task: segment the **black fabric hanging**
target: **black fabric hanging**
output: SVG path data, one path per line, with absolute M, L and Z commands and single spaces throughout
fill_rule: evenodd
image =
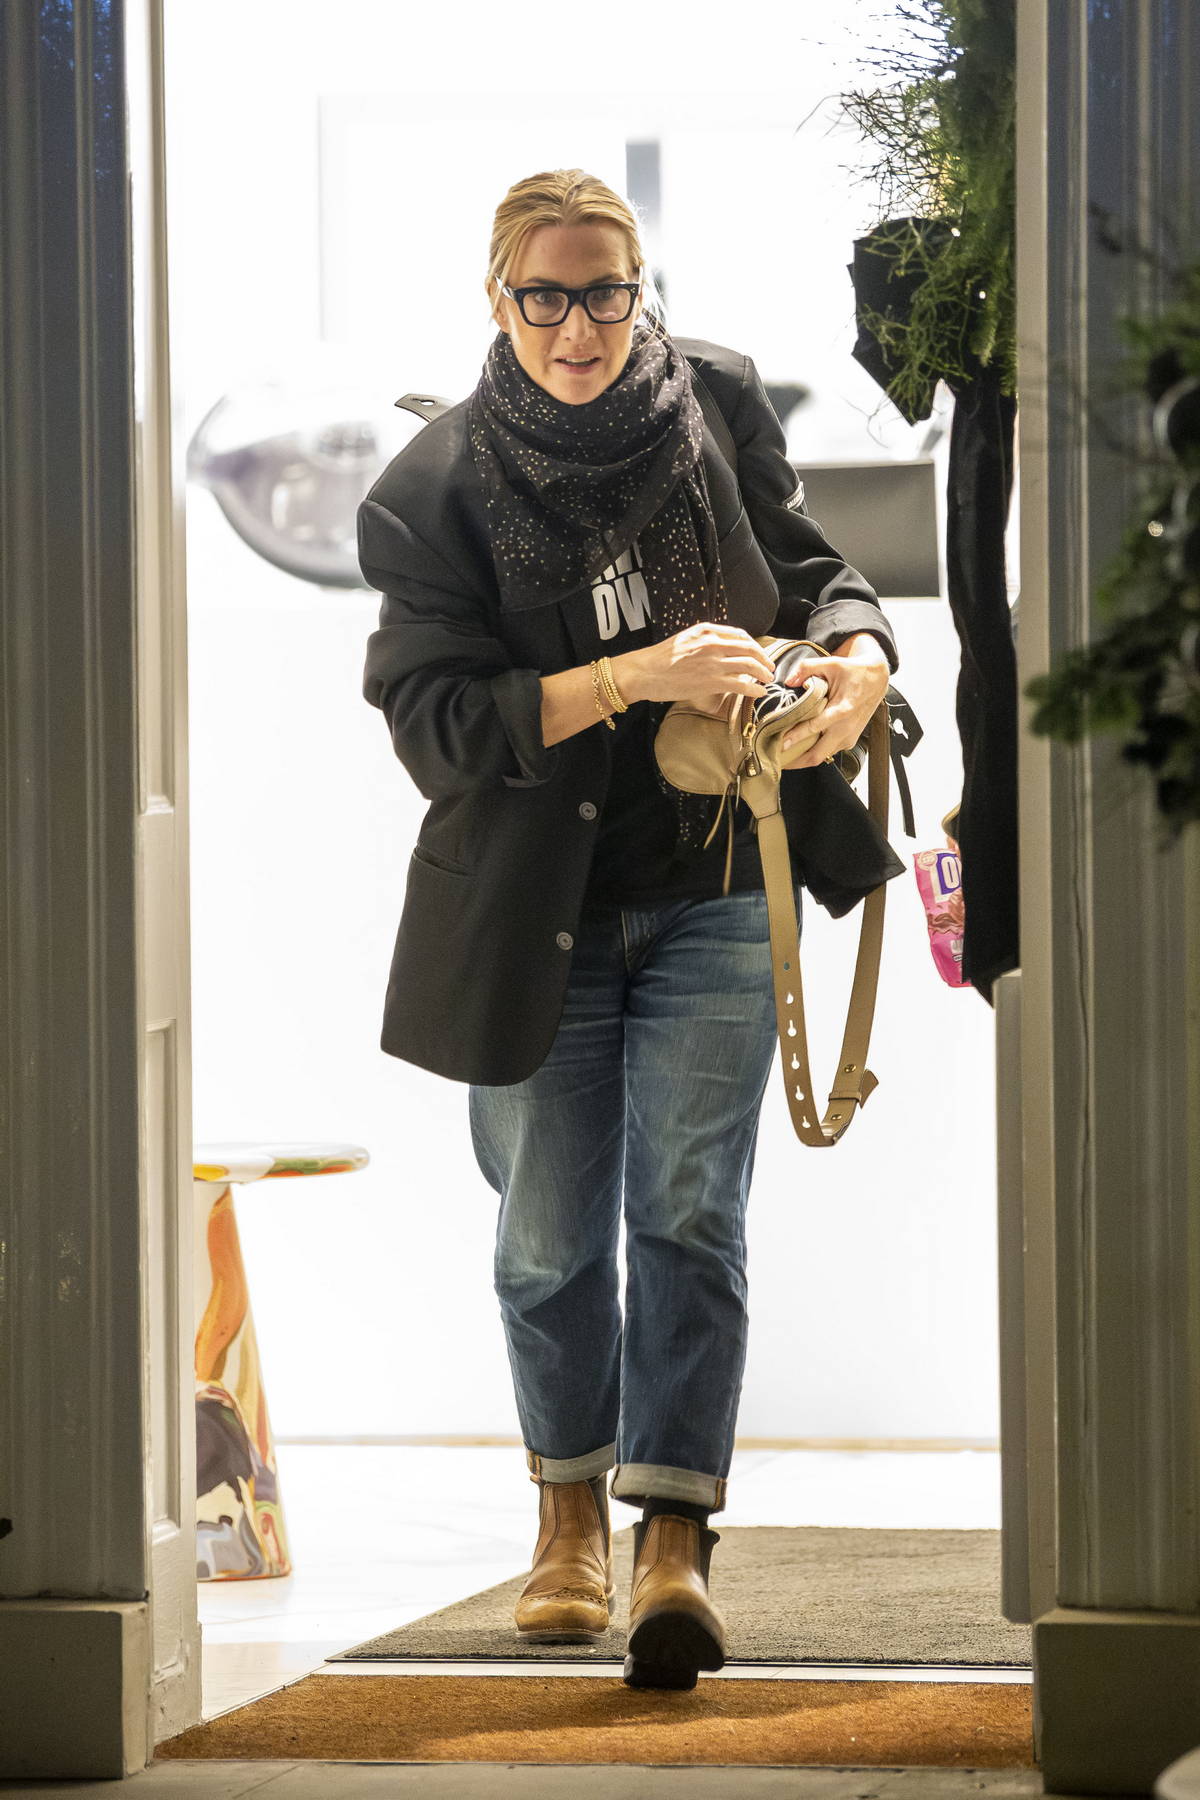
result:
M 965 775 L 954 835 L 961 849 L 964 911 L 963 974 L 990 1004 L 993 980 L 1019 965 L 1017 734 L 1017 668 L 1005 572 L 1004 537 L 1011 493 L 1016 398 L 1001 393 L 997 368 L 982 364 L 965 343 L 959 348 L 967 379 L 947 383 L 954 396 L 947 493 L 946 541 L 948 598 L 962 652 L 955 707 Z M 854 243 L 854 261 L 848 266 L 856 296 L 858 334 L 852 354 L 884 389 L 899 371 L 895 358 L 862 321 L 864 307 L 904 323 L 909 317 L 913 293 L 923 277 L 919 267 L 895 274 L 896 250 L 885 242 L 907 223 L 934 248 L 949 227 L 941 220 L 888 220 Z M 910 425 L 930 415 L 936 383 L 931 380 L 920 411 L 893 401 Z
M 955 387 L 947 494 L 947 573 L 949 601 L 962 651 L 955 712 L 965 766 L 956 837 L 961 851 L 964 913 L 963 974 L 990 1004 L 992 983 L 1001 974 L 1019 965 L 1019 895 L 1017 749 L 1017 666 L 1005 576 L 1004 536 L 1012 484 L 1015 397 L 1001 394 L 997 369 L 988 368 L 972 381 Z

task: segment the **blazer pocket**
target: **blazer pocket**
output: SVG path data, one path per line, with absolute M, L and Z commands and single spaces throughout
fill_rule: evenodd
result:
M 718 551 L 723 572 L 727 572 L 739 565 L 753 548 L 756 542 L 750 520 L 743 504 L 733 525 L 723 538 L 719 540 Z
M 456 876 L 470 878 L 475 875 L 475 870 L 464 865 L 437 852 L 431 851 L 425 846 L 417 842 L 412 851 L 412 859 L 419 863 L 444 873 Z
M 728 596 L 730 620 L 753 635 L 762 635 L 771 628 L 779 607 L 779 589 L 752 526 L 744 504 L 735 523 L 719 544 L 719 556 Z

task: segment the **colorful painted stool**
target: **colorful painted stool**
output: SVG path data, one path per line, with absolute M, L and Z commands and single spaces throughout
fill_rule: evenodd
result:
M 234 1207 L 233 1187 L 260 1179 L 333 1174 L 362 1169 L 369 1161 L 368 1151 L 356 1145 L 227 1143 L 194 1145 L 195 1296 L 198 1325 L 195 1343 L 197 1442 L 197 1580 L 229 1580 L 288 1575 L 291 1570 L 273 1445 Z

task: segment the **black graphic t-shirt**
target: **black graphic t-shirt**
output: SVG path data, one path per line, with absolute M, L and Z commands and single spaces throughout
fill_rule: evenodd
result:
M 677 818 L 673 805 L 659 784 L 653 750 L 654 717 L 650 706 L 632 703 L 627 712 L 613 716 L 611 783 L 599 822 L 585 904 L 629 903 L 712 897 L 721 894 L 728 840 L 728 808 L 707 850 L 685 858 L 677 852 Z M 619 655 L 660 640 L 652 619 L 637 541 L 591 585 L 596 639 L 588 658 Z M 763 887 L 761 864 L 748 806 L 737 803 L 729 892 Z M 721 802 L 718 795 L 710 802 L 714 819 Z

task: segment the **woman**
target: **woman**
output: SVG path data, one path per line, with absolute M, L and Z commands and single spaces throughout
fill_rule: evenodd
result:
M 727 894 L 723 836 L 706 844 L 714 802 L 671 789 L 653 762 L 653 730 L 678 698 L 715 710 L 733 693 L 763 694 L 773 668 L 756 635 L 805 636 L 833 653 L 820 742 L 788 764 L 781 787 L 798 883 L 837 916 L 903 867 L 829 759 L 859 738 L 899 662 L 893 636 L 869 584 L 843 562 L 807 515 L 778 423 L 750 359 L 715 345 L 673 339 L 647 308 L 637 220 L 627 202 L 593 177 L 575 169 L 537 174 L 511 188 L 496 212 L 486 285 L 498 331 L 473 394 L 428 425 L 378 478 L 359 511 L 360 566 L 385 600 L 368 649 L 363 692 L 386 715 L 396 752 L 430 805 L 414 847 L 385 1006 L 383 1049 L 466 1084 L 475 1158 L 500 1199 L 494 1270 L 528 1465 L 539 1492 L 539 1532 L 515 1622 L 526 1639 L 594 1641 L 608 1626 L 614 1592 L 607 1492 L 639 1508 L 625 1681 L 685 1689 L 724 1660 L 724 1624 L 708 1593 L 712 1513 L 723 1509 L 746 1344 L 745 1216 L 762 1096 L 777 1044 L 762 871 L 747 809 L 740 805 Z M 694 385 L 698 374 L 725 415 L 739 449 L 737 476 L 706 429 Z M 618 1305 L 617 1235 L 623 1210 L 627 1233 L 625 1312 Z

